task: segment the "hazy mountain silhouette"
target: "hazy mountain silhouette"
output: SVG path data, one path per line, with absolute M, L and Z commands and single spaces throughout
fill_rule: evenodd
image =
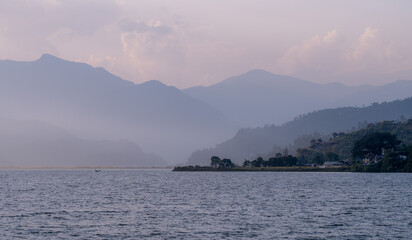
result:
M 194 87 L 183 91 L 155 80 L 140 84 L 134 84 L 118 77 L 101 68 L 94 68 L 86 64 L 67 61 L 45 54 L 38 60 L 31 62 L 22 62 L 6 60 L 0 61 L 0 117 L 22 120 L 36 120 L 50 124 L 66 130 L 74 135 L 84 139 L 117 141 L 124 138 L 137 143 L 146 151 L 158 153 L 164 158 L 175 163 L 184 161 L 193 150 L 211 146 L 232 136 L 240 126 L 260 126 L 267 123 L 282 123 L 302 113 L 319 109 L 355 105 L 361 106 L 372 102 L 396 99 L 410 96 L 412 91 L 412 81 L 400 81 L 380 87 L 365 86 L 351 87 L 336 83 L 328 84 L 317 84 L 291 77 L 272 74 L 261 70 L 256 70 L 228 79 L 209 87 Z
M 115 141 L 95 141 L 82 139 L 74 136 L 66 131 L 50 125 L 37 121 L 19 121 L 0 118 L 0 166 L 3 167 L 64 167 L 97 166 L 132 167 L 147 167 L 166 166 L 167 164 L 159 155 L 145 153 L 133 142 L 125 140 Z
M 209 165 L 211 156 L 215 155 L 224 158 L 230 158 L 235 162 L 239 164 L 245 159 L 269 152 L 275 146 L 285 146 L 292 143 L 299 136 L 316 132 L 323 134 L 328 134 L 335 132 L 354 130 L 361 126 L 365 126 L 367 121 L 368 123 L 389 120 L 395 120 L 403 118 L 412 118 L 412 98 L 406 98 L 408 99 L 371 105 L 367 107 L 348 107 L 322 110 L 299 116 L 292 121 L 286 123 L 280 126 L 270 125 L 256 128 L 240 129 L 234 137 L 220 144 L 213 148 L 195 151 L 189 158 L 188 163 L 192 165 Z
M 151 81 L 137 85 L 113 75 L 101 68 L 94 68 L 86 64 L 66 61 L 50 55 L 46 54 L 34 62 L 21 62 L 6 60 L 0 62 L 0 116 L 17 119 L 32 119 L 42 121 L 65 129 L 80 137 L 98 139 L 115 139 L 126 138 L 135 141 L 147 151 L 159 153 L 166 159 L 174 161 L 181 161 L 187 157 L 193 149 L 211 145 L 226 138 L 235 132 L 235 127 L 230 125 L 222 113 L 209 105 L 184 93 L 177 88 L 164 85 L 158 81 Z
M 242 75 L 229 78 L 217 84 L 207 87 L 194 87 L 183 90 L 188 94 L 210 104 L 225 113 L 230 119 L 239 121 L 244 126 L 261 126 L 268 123 L 279 124 L 292 120 L 296 116 L 302 113 L 328 108 L 369 105 L 374 102 L 391 101 L 412 96 L 412 81 L 399 81 L 379 87 L 369 86 L 350 87 L 339 83 L 319 84 L 287 76 L 277 75 L 261 70 L 253 70 Z

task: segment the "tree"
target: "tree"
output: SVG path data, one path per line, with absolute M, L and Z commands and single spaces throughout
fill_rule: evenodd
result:
M 331 152 L 327 152 L 329 153 L 326 153 L 326 157 L 328 160 L 329 161 L 334 162 L 338 162 L 340 159 L 339 155 L 335 153 Z
M 409 146 L 408 149 L 407 162 L 406 162 L 404 170 L 407 172 L 412 172 L 412 146 Z
M 383 133 L 378 132 L 374 132 L 367 135 L 361 138 L 360 140 L 356 141 L 352 150 L 352 154 L 353 158 L 374 157 L 382 155 L 382 150 L 393 150 L 401 143 L 396 138 L 396 136 L 391 134 L 387 132 Z
M 284 159 L 284 166 L 294 166 L 296 165 L 298 160 L 297 158 L 290 155 L 286 156 L 288 157 L 283 157 Z
M 249 160 L 245 159 L 243 163 L 243 167 L 250 167 L 251 166 L 251 162 Z
M 226 158 L 222 160 L 221 159 L 221 163 L 220 167 L 226 168 L 230 168 L 235 166 L 233 162 L 232 163 L 231 159 L 226 159 Z
M 335 138 L 339 136 L 340 135 L 336 132 L 333 132 L 332 134 L 333 138 Z
M 280 158 L 276 158 L 272 157 L 273 158 L 268 159 L 267 164 L 267 166 L 273 167 L 278 166 L 280 166 L 281 162 L 281 156 Z
M 317 165 L 322 165 L 324 162 L 324 155 L 322 153 L 316 152 L 318 153 L 315 153 L 312 159 L 312 163 L 319 164 Z
M 220 158 L 216 156 L 212 156 L 211 159 L 211 165 L 212 167 L 216 167 L 216 168 L 220 166 L 221 164 L 221 160 Z
M 257 159 L 252 161 L 251 165 L 253 166 L 251 167 L 262 167 L 264 162 L 264 161 L 262 157 L 258 157 Z
M 287 157 L 289 155 L 288 150 L 286 147 L 283 151 L 282 155 L 284 156 L 282 157 Z

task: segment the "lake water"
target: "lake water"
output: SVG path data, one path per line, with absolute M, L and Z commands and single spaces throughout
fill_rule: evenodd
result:
M 103 170 L 99 173 L 92 170 L 0 170 L 0 239 L 264 239 L 379 239 L 412 238 L 412 174 L 334 173 L 233 172 L 172 172 L 168 170 Z

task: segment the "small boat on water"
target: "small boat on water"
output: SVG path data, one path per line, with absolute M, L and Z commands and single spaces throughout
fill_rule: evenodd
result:
M 100 172 L 102 170 L 98 169 L 95 169 L 95 172 Z

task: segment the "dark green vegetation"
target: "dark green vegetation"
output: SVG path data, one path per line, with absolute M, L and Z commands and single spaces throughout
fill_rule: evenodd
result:
M 269 172 L 351 172 L 351 167 L 327 168 L 322 168 L 306 166 L 281 167 L 240 167 L 224 168 L 220 168 L 196 166 L 182 166 L 180 167 L 176 167 L 172 170 L 175 171 L 221 171 L 226 172 L 228 171 L 243 172 L 257 171 L 262 172 L 262 171 Z
M 268 167 L 287 167 L 296 166 L 297 162 L 297 158 L 290 155 L 281 156 L 283 155 L 279 153 L 276 156 L 271 158 L 267 160 L 263 160 L 262 156 L 252 161 L 246 160 L 243 163 L 243 167 L 251 167 L 255 168 Z M 216 156 L 212 156 L 211 159 L 210 166 L 214 168 L 231 168 L 235 167 L 235 164 L 230 160 L 232 159 L 222 159 L 222 160 L 218 157 Z
M 267 125 L 263 127 L 243 129 L 239 130 L 234 137 L 212 148 L 195 151 L 189 158 L 188 163 L 192 165 L 208 165 L 211 156 L 221 156 L 227 158 L 233 159 L 236 164 L 240 165 L 244 159 L 249 159 L 265 153 L 269 153 L 265 157 L 269 158 L 283 148 L 288 147 L 290 153 L 295 154 L 296 149 L 306 147 L 312 138 L 318 139 L 326 135 L 331 135 L 335 131 L 336 137 L 340 137 L 346 133 L 367 127 L 369 123 L 390 120 L 403 120 L 412 117 L 412 97 L 407 99 L 377 104 L 377 103 L 367 107 L 348 107 L 322 110 L 299 116 L 292 121 L 286 123 L 280 126 L 271 125 Z M 345 150 L 341 149 L 340 151 L 344 151 L 346 156 L 346 150 L 350 152 L 350 148 Z M 339 156 L 343 153 L 339 151 Z
M 274 157 L 272 157 L 267 160 L 264 160 L 261 156 L 256 159 L 252 161 L 246 160 L 244 161 L 242 166 L 245 167 L 287 167 L 296 166 L 297 164 L 297 158 L 290 155 L 281 156 L 283 155 L 279 153 Z
M 287 171 L 345 171 L 368 172 L 412 172 L 412 119 L 401 122 L 389 121 L 385 121 L 369 125 L 365 128 L 349 133 L 332 133 L 330 138 L 327 142 L 320 138 L 311 140 L 309 146 L 298 149 L 296 157 L 288 154 L 287 149 L 283 153 L 277 153 L 272 157 L 265 161 L 261 156 L 251 161 L 245 159 L 241 167 L 235 166 L 230 159 L 221 159 L 215 156 L 211 158 L 211 167 L 192 166 L 175 168 L 176 171 Z
M 235 164 L 229 159 L 224 159 L 222 160 L 218 157 L 214 156 L 212 157 L 211 158 L 211 166 L 217 168 L 231 168 L 235 166 Z
M 400 143 L 400 141 L 396 139 L 396 136 L 391 134 L 387 132 L 382 133 L 380 132 L 375 132 L 366 135 L 359 140 L 355 142 L 354 146 L 352 150 L 352 156 L 356 158 L 356 157 L 363 158 L 372 158 L 381 155 L 383 149 L 392 151 L 397 148 Z
M 310 143 L 312 144 L 305 148 L 298 149 L 297 156 L 299 163 L 313 163 L 322 164 L 327 161 L 334 162 L 338 161 L 351 165 L 353 171 L 403 172 L 412 172 L 412 119 L 403 122 L 385 121 L 373 124 L 369 124 L 366 128 L 342 135 L 337 134 L 333 134 L 329 140 L 320 142 L 316 140 Z

